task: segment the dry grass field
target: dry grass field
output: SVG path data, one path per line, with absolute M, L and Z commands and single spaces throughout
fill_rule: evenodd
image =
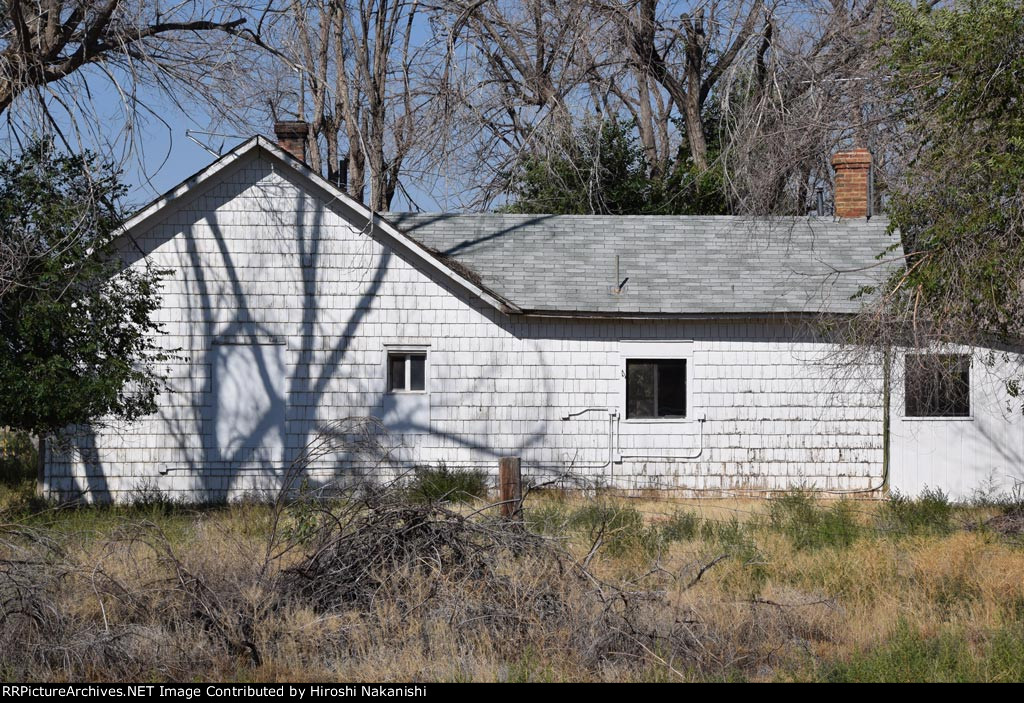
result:
M 472 481 L 423 488 L 421 475 L 410 485 L 352 490 L 342 495 L 198 509 L 172 504 L 150 495 L 135 506 L 59 508 L 34 504 L 21 485 L 0 494 L 0 680 L 157 680 L 680 681 L 693 680 L 820 681 L 1024 681 L 1024 540 L 1011 529 L 1022 505 L 1010 501 L 952 505 L 939 494 L 913 500 L 823 502 L 801 491 L 768 500 L 660 500 L 608 494 L 536 491 L 527 496 L 522 527 L 499 520 Z

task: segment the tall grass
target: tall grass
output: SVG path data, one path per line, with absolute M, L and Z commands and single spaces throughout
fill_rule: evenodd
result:
M 451 500 L 462 477 L 446 474 L 429 488 L 298 499 L 282 507 L 248 504 L 202 509 L 174 504 L 141 490 L 139 505 L 50 511 L 44 519 L 20 508 L 6 511 L 0 523 L 0 603 L 19 605 L 0 612 L 1 679 L 59 680 L 159 679 L 342 680 L 630 681 L 793 680 L 858 681 L 1003 681 L 1024 679 L 1024 549 L 995 532 L 960 528 L 1001 512 L 1002 507 L 954 505 L 937 493 L 885 502 L 825 500 L 803 490 L 765 501 L 671 501 L 533 493 L 527 498 L 522 529 Z

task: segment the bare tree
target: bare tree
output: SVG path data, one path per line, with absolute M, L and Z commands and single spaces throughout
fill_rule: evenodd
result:
M 615 113 L 619 108 L 603 74 L 614 70 L 619 59 L 612 48 L 611 22 L 592 12 L 588 0 L 569 0 L 555 3 L 542 0 L 507 0 L 501 1 L 455 0 L 445 4 L 441 19 L 449 36 L 442 83 L 450 122 L 459 135 L 452 143 L 460 149 L 465 176 L 478 189 L 474 206 L 485 206 L 506 189 L 511 168 L 524 153 L 541 153 L 569 139 L 582 115 Z
M 709 97 L 722 77 L 746 50 L 760 29 L 765 13 L 763 0 L 745 0 L 738 2 L 715 0 L 682 3 L 653 0 L 629 0 L 622 2 L 594 1 L 598 9 L 614 18 L 621 31 L 624 46 L 629 48 L 628 60 L 634 69 L 640 94 L 639 98 L 641 136 L 649 149 L 656 143 L 651 118 L 646 117 L 652 97 L 663 105 L 663 96 L 652 95 L 651 80 L 661 87 L 681 114 L 690 156 L 695 166 L 702 171 L 707 169 L 709 161 L 704 108 Z
M 824 6 L 808 2 L 785 6 L 777 4 L 766 7 L 765 25 L 751 62 L 735 63 L 721 80 L 718 93 L 722 130 L 722 160 L 732 207 L 738 212 L 757 214 L 803 214 L 811 205 L 816 187 L 830 192 L 831 173 L 830 156 L 843 146 L 853 144 L 873 150 L 879 186 L 884 187 L 886 171 L 893 167 L 890 144 L 898 135 L 898 124 L 888 103 L 871 97 L 884 94 L 884 76 L 880 71 L 880 54 L 887 21 L 884 4 L 873 0 L 836 0 Z
M 94 79 L 105 79 L 114 87 L 130 117 L 147 108 L 138 95 L 139 87 L 160 88 L 177 101 L 182 95 L 210 97 L 208 76 L 225 62 L 226 51 L 215 39 L 240 36 L 246 19 L 235 4 L 188 0 L 164 5 L 140 0 L 10 0 L 0 10 L 0 113 L 6 116 L 9 124 L 31 132 L 71 124 L 72 130 L 98 132 L 105 106 L 93 104 Z M 132 125 L 129 119 L 123 127 L 130 132 Z
M 215 74 L 231 62 L 224 40 L 248 46 L 242 39 L 246 18 L 235 4 L 189 0 L 166 4 L 132 0 L 11 0 L 0 5 L 0 113 L 6 120 L 9 137 L 0 150 L 9 156 L 40 138 L 54 139 L 69 151 L 101 150 L 104 159 L 114 157 L 118 141 L 129 155 L 139 138 L 138 123 L 148 115 L 162 120 L 153 102 L 159 92 L 176 103 L 217 99 Z M 20 284 L 20 272 L 39 258 L 39 247 L 18 241 L 12 228 L 5 226 L 0 249 L 0 296 Z M 62 241 L 52 241 L 43 254 L 49 257 L 74 245 L 82 230 L 69 226 Z M 122 120 L 111 120 L 111 113 L 120 108 Z M 112 104 L 108 89 L 116 96 Z
M 378 210 L 386 210 L 403 187 L 403 179 L 425 169 L 420 161 L 433 152 L 440 131 L 433 116 L 438 93 L 433 77 L 439 64 L 429 54 L 442 41 L 431 34 L 428 13 L 418 0 L 286 0 L 271 4 L 258 29 L 259 45 L 266 50 L 261 64 L 239 78 L 233 89 L 239 103 L 251 108 L 231 115 L 234 124 L 264 128 L 268 118 L 297 117 L 310 122 L 310 165 L 357 199 Z

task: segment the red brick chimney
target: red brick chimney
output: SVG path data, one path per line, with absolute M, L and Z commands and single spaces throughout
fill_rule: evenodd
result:
M 866 149 L 860 148 L 836 153 L 831 160 L 835 171 L 835 186 L 834 193 L 835 215 L 841 218 L 863 218 L 871 215 L 870 206 L 871 153 Z
M 277 140 L 278 146 L 300 161 L 305 162 L 309 127 L 307 122 L 299 120 L 293 121 L 277 121 L 274 125 L 274 130 Z

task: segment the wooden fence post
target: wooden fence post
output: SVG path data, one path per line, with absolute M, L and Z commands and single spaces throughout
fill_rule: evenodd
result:
M 510 518 L 518 521 L 522 520 L 522 495 L 521 462 L 519 457 L 502 457 L 499 464 L 499 496 L 501 517 Z

